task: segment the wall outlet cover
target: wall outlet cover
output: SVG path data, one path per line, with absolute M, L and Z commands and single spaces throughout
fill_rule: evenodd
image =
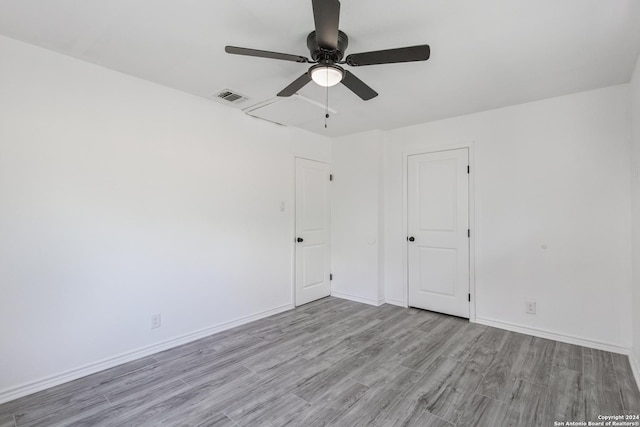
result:
M 534 301 L 527 301 L 525 304 L 525 310 L 527 314 L 536 314 L 536 302 Z
M 160 327 L 161 325 L 161 314 L 160 313 L 152 315 L 151 320 L 151 329 L 155 329 Z

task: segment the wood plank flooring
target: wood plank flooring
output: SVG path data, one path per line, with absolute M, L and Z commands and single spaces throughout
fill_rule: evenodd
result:
M 553 426 L 555 421 L 597 421 L 597 415 L 640 414 L 640 397 L 627 357 L 473 324 L 458 318 L 415 309 L 405 309 L 388 305 L 374 307 L 335 298 L 326 298 L 298 308 L 7 403 L 0 406 L 0 427 L 45 426 L 443 426 Z

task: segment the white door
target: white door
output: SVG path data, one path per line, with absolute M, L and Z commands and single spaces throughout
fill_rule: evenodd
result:
M 328 164 L 304 159 L 296 158 L 296 189 L 295 212 L 296 245 L 295 254 L 295 302 L 296 306 L 304 304 L 330 295 L 330 170 Z
M 469 318 L 469 207 L 468 148 L 408 156 L 408 279 L 409 283 L 408 304 L 415 307 L 462 317 Z

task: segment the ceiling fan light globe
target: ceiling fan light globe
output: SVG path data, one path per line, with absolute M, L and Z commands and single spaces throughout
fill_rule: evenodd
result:
M 310 73 L 313 81 L 320 86 L 325 87 L 329 87 L 334 86 L 341 82 L 344 76 L 344 72 L 341 68 L 334 66 L 317 66 L 312 68 Z

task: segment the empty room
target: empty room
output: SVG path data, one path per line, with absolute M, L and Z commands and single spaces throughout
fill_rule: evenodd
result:
M 379 0 L 186 0 L 0 0 L 0 427 L 47 426 L 459 426 L 640 426 L 640 2 L 636 0 L 406 0 L 393 3 Z

